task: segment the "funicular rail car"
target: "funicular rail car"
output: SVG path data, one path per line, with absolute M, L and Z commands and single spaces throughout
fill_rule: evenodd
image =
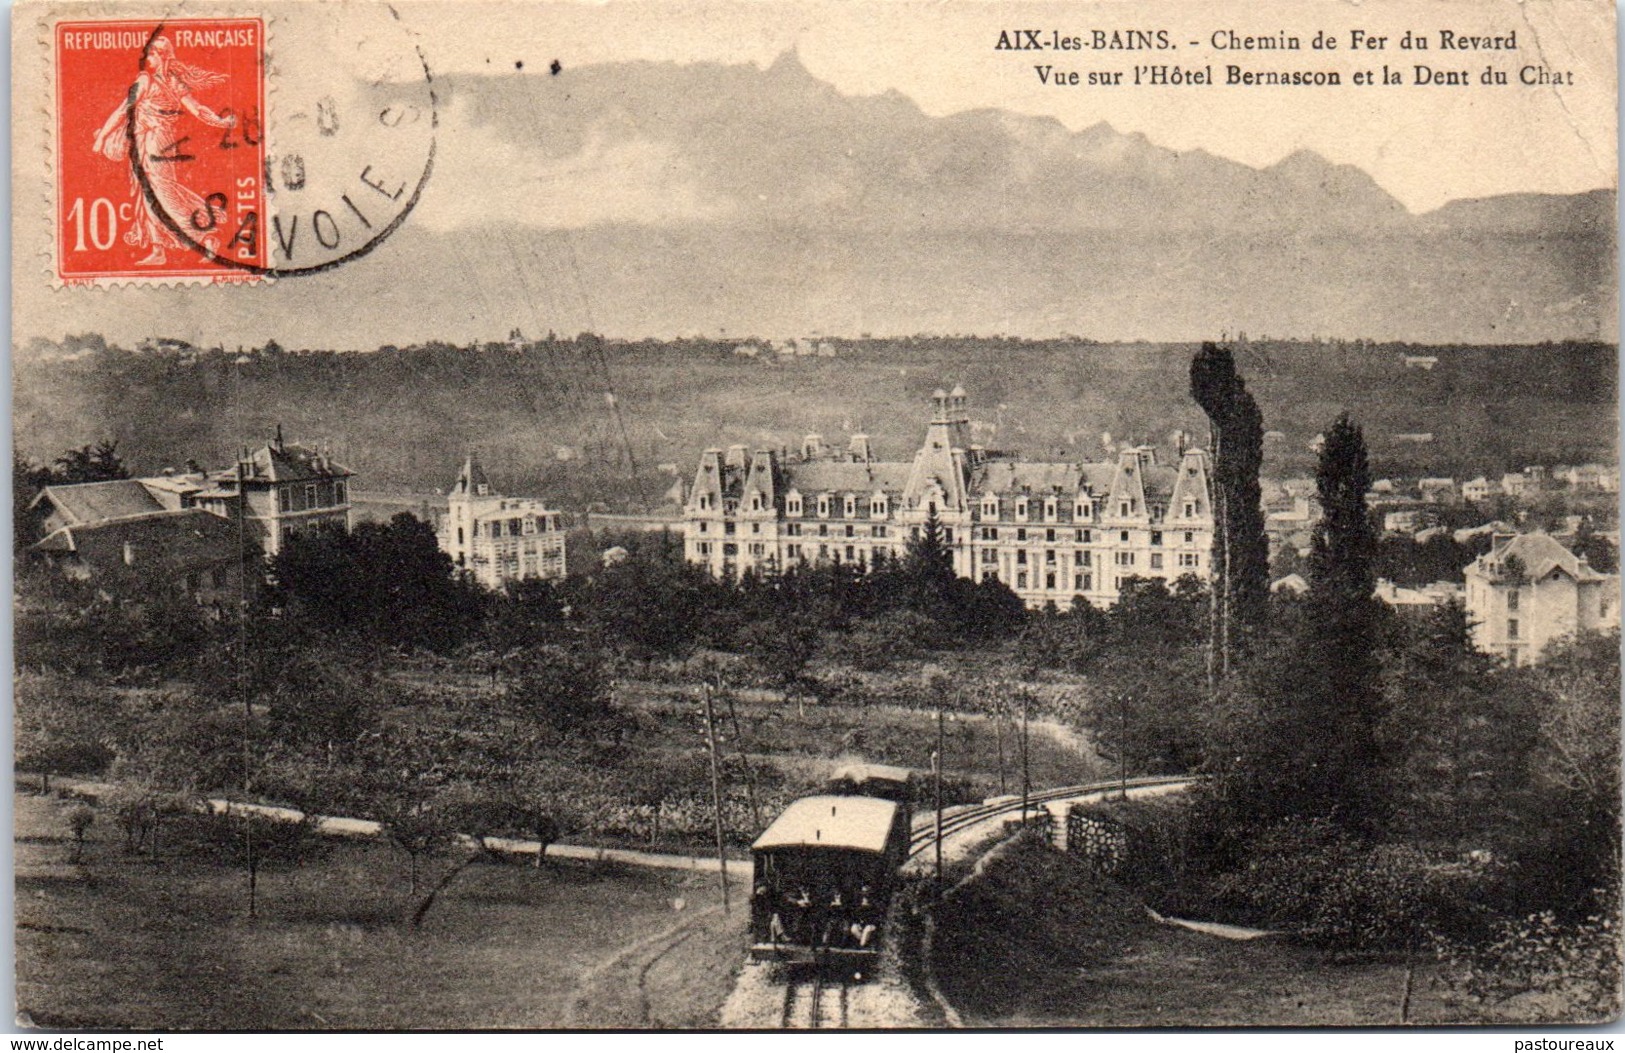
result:
M 824 795 L 795 800 L 753 844 L 752 959 L 799 963 L 841 963 L 854 966 L 877 955 L 884 936 L 885 921 L 909 847 L 909 809 L 901 802 L 877 797 Z

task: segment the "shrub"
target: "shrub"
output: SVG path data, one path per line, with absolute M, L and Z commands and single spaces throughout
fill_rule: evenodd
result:
M 1615 1018 L 1620 1010 L 1621 947 L 1618 920 L 1607 915 L 1594 915 L 1577 922 L 1563 922 L 1549 910 L 1500 925 L 1491 939 L 1477 944 L 1442 943 L 1438 951 L 1444 963 L 1439 981 L 1459 1000 L 1492 1015 L 1533 1022 L 1550 1020 L 1571 1023 L 1599 1022 Z

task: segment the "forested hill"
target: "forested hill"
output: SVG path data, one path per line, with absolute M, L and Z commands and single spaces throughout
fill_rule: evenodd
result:
M 921 439 L 931 390 L 961 382 L 967 389 L 978 442 L 1038 458 L 1098 458 L 1104 441 L 1168 444 L 1174 431 L 1206 436 L 1206 423 L 1186 391 L 1193 345 L 953 337 L 826 341 L 834 356 L 783 357 L 765 348 L 755 358 L 735 353 L 742 341 L 606 342 L 590 337 L 458 347 L 436 344 L 353 353 L 202 349 L 161 341 L 128 351 L 89 336 L 19 347 L 14 357 L 14 424 L 17 453 L 36 462 L 109 437 L 133 472 L 149 473 L 193 459 L 210 466 L 229 463 L 238 444 L 264 440 L 279 422 L 290 441 L 330 444 L 335 456 L 359 473 L 358 487 L 430 490 L 448 486 L 466 449 L 477 446 L 498 487 L 578 509 L 593 501 L 628 508 L 640 491 L 653 503 L 680 477 L 686 484 L 702 448 L 735 444 L 796 448 L 808 432 L 843 444 L 853 432 L 866 432 L 881 459 L 909 458 Z M 1278 475 L 1312 473 L 1311 440 L 1345 407 L 1363 424 L 1378 475 L 1476 475 L 1541 464 L 1615 460 L 1617 346 L 1591 343 L 1482 347 L 1256 340 L 1237 344 L 1238 360 L 1270 428 L 1266 470 Z M 612 415 L 606 390 L 613 389 L 621 420 Z

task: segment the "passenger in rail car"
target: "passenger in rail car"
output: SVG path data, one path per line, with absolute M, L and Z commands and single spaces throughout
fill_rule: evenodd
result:
M 853 913 L 854 919 L 849 929 L 859 948 L 866 948 L 878 928 L 878 913 L 872 899 L 871 890 L 868 885 L 863 885 L 860 889 Z
M 787 894 L 787 902 L 793 925 L 792 937 L 796 940 L 810 943 L 812 930 L 811 921 L 811 909 L 813 902 L 805 887 L 801 885 L 794 894 Z

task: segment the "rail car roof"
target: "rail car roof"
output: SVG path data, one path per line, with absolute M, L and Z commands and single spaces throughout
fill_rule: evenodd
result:
M 875 798 L 842 796 L 815 796 L 794 801 L 752 844 L 753 851 L 793 848 L 825 848 L 854 850 L 880 853 L 885 850 L 888 837 L 900 806 L 895 802 Z
M 907 783 L 913 774 L 909 768 L 887 765 L 863 763 L 845 764 L 836 769 L 830 777 L 830 781 L 850 780 L 856 783 L 871 780 L 882 780 Z

